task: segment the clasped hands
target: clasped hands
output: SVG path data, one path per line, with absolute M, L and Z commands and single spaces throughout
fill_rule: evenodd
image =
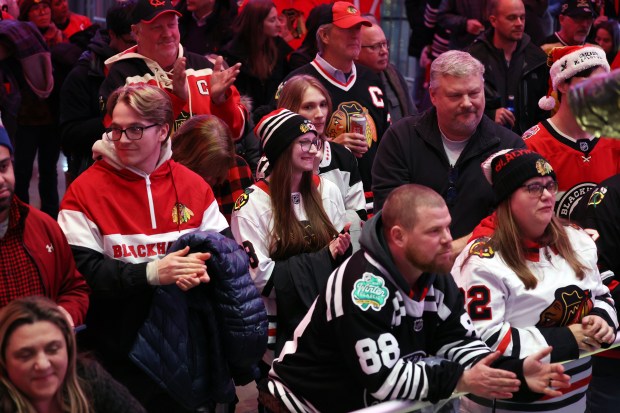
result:
M 181 290 L 186 291 L 202 283 L 206 283 L 210 280 L 205 262 L 211 257 L 211 253 L 205 252 L 193 253 L 189 254 L 189 248 L 187 245 L 184 249 L 170 253 L 158 261 L 158 269 L 159 283 L 162 285 L 176 284 Z
M 593 351 L 599 349 L 602 344 L 610 344 L 614 342 L 616 336 L 615 329 L 610 326 L 604 319 L 596 315 L 590 315 L 583 317 L 582 322 L 568 326 L 575 338 L 580 349 L 586 351 Z

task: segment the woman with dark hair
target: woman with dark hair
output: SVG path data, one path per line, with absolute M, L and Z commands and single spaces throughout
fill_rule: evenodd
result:
M 487 411 L 492 407 L 499 411 L 542 411 L 583 412 L 587 403 L 585 395 L 591 375 L 590 357 L 580 356 L 580 352 L 591 352 L 613 342 L 618 324 L 615 308 L 608 289 L 602 282 L 597 266 L 597 251 L 594 242 L 584 230 L 563 223 L 555 216 L 553 208 L 558 186 L 553 168 L 540 154 L 529 150 L 502 150 L 483 162 L 483 173 L 492 186 L 499 203 L 496 212 L 484 222 L 491 236 L 477 238 L 470 242 L 457 259 L 452 270 L 454 278 L 465 294 L 465 304 L 476 331 L 489 347 L 507 356 L 522 358 L 552 345 L 551 362 L 574 360 L 565 364 L 566 374 L 571 375 L 571 387 L 562 390 L 563 396 L 538 400 L 526 405 L 508 400 L 490 400 L 470 395 L 461 399 L 462 411 L 475 412 Z M 555 386 L 551 380 L 548 387 Z
M 74 333 L 67 322 L 66 318 L 55 303 L 44 297 L 32 296 L 12 301 L 0 311 L 0 413 L 53 413 L 57 412 L 78 413 L 119 413 L 123 412 L 132 413 L 145 412 L 142 407 L 123 386 L 118 383 L 94 361 L 78 357 Z
M 309 120 L 286 109 L 279 109 L 263 117 L 255 129 L 272 169 L 271 175 L 248 188 L 236 201 L 231 223 L 231 228 L 236 240 L 244 246 L 250 255 L 251 275 L 265 302 L 270 323 L 269 349 L 263 360 L 270 365 L 275 351 L 277 355 L 285 342 L 292 338 L 293 332 L 326 282 L 329 275 L 349 254 L 350 240 L 343 201 L 338 188 L 331 182 L 314 175 L 315 159 L 323 144 L 323 140 Z
M 252 99 L 254 108 L 270 103 L 274 96 L 279 84 L 289 72 L 287 56 L 292 50 L 279 34 L 281 29 L 276 8 L 271 0 L 249 0 L 237 17 L 234 24 L 235 32 L 233 38 L 221 51 L 228 64 L 232 66 L 238 62 L 242 63 L 241 70 L 234 84 L 241 94 L 247 95 Z
M 608 63 L 611 65 L 617 55 L 620 48 L 620 24 L 615 20 L 609 19 L 598 24 L 595 28 L 595 41 L 605 52 Z
M 230 130 L 222 120 L 212 115 L 199 115 L 189 119 L 176 131 L 172 138 L 172 159 L 200 175 L 212 188 L 221 212 L 230 223 L 234 202 L 243 192 L 248 187 L 254 183 L 251 171 L 246 161 L 235 153 L 235 147 Z

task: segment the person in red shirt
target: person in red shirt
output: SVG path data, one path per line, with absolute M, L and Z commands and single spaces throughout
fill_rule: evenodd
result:
M 55 24 L 62 32 L 66 38 L 70 38 L 72 35 L 85 29 L 92 25 L 90 19 L 86 16 L 74 13 L 69 10 L 68 0 L 51 0 L 52 19 Z

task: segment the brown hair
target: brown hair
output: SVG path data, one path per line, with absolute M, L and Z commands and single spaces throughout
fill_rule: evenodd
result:
M 92 409 L 84 392 L 80 385 L 76 370 L 77 349 L 74 334 L 67 321 L 65 316 L 58 308 L 57 304 L 44 297 L 38 296 L 31 296 L 12 301 L 0 311 L 0 384 L 10 397 L 0 398 L 0 411 L 4 412 L 29 413 L 37 413 L 28 397 L 15 387 L 8 377 L 6 365 L 6 350 L 9 339 L 16 329 L 27 324 L 33 324 L 40 321 L 47 321 L 58 327 L 65 339 L 68 362 L 65 378 L 56 396 L 63 411 L 75 413 L 90 413 Z
M 326 119 L 329 119 L 332 111 L 332 101 L 329 93 L 320 81 L 316 78 L 312 76 L 303 74 L 294 76 L 287 80 L 281 89 L 277 104 L 277 108 L 285 108 L 297 113 L 299 112 L 305 92 L 308 88 L 312 87 L 318 90 L 326 98 L 328 109 Z
M 302 253 L 315 252 L 327 246 L 338 233 L 323 208 L 321 196 L 313 181 L 313 173 L 309 171 L 303 172 L 299 188 L 309 225 L 307 229 L 296 216 L 292 206 L 291 197 L 291 187 L 292 167 L 289 161 L 296 143 L 288 146 L 283 155 L 276 160 L 270 179 L 271 204 L 273 209 L 274 225 L 271 233 L 270 252 L 270 257 L 275 260 L 284 259 Z
M 248 68 L 254 75 L 260 79 L 267 79 L 275 66 L 278 53 L 274 38 L 265 35 L 264 30 L 264 21 L 271 11 L 275 6 L 271 0 L 249 0 L 235 20 L 236 34 L 236 39 L 243 45 L 248 45 L 249 49 L 248 64 Z
M 120 87 L 113 92 L 109 97 L 106 104 L 107 114 L 111 117 L 117 104 L 121 102 L 126 104 L 138 114 L 142 118 L 147 121 L 160 124 L 167 124 L 172 131 L 173 113 L 171 100 L 165 91 L 157 87 L 144 84 L 134 84 Z
M 229 168 L 234 165 L 235 151 L 232 135 L 228 126 L 220 119 L 212 115 L 201 115 L 192 117 L 181 126 L 172 137 L 172 158 L 200 175 L 206 180 L 209 176 L 216 185 L 223 183 L 228 175 Z
M 502 254 L 502 258 L 508 267 L 514 271 L 524 284 L 527 289 L 532 289 L 536 287 L 538 281 L 536 277 L 529 269 L 526 264 L 526 248 L 522 242 L 523 236 L 513 216 L 509 199 L 499 203 L 497 210 L 496 228 L 490 240 L 491 247 Z M 557 217 L 553 216 L 543 235 L 542 243 L 557 250 L 559 255 L 566 260 L 579 279 L 583 279 L 585 275 L 585 267 L 579 260 L 569 241 L 564 225 Z

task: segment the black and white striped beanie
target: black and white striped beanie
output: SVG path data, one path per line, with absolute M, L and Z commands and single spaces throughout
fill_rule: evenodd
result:
M 256 136 L 260 139 L 262 148 L 270 164 L 274 165 L 277 159 L 296 138 L 310 132 L 317 136 L 319 135 L 311 121 L 302 116 L 287 109 L 282 108 L 271 112 L 263 117 L 256 126 L 254 130 Z

